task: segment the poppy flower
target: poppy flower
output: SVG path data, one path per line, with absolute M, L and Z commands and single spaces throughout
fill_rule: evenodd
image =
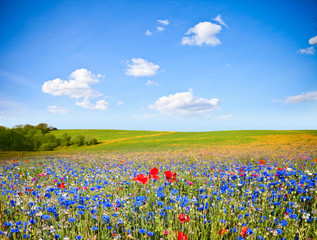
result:
M 62 184 L 58 184 L 58 188 L 62 188 L 63 190 L 65 187 L 65 183 L 60 183 Z
M 179 218 L 180 222 L 180 223 L 187 222 L 190 220 L 189 216 L 187 215 L 186 219 L 184 214 L 180 214 Z
M 247 234 L 248 227 L 244 226 L 243 226 L 241 231 L 240 234 L 241 236 L 245 237 Z
M 133 180 L 137 182 L 139 182 L 143 184 L 145 184 L 149 182 L 149 178 L 142 174 L 138 174 Z
M 170 182 L 176 182 L 174 181 L 178 182 L 178 179 L 175 177 L 177 177 L 177 173 L 174 172 L 173 174 L 171 171 L 166 171 L 165 173 L 167 181 Z
M 265 165 L 266 163 L 267 162 L 263 159 L 261 159 L 258 164 L 259 165 Z
M 188 240 L 188 239 L 187 235 L 182 232 L 179 232 L 178 235 L 178 240 Z
M 160 178 L 158 176 L 159 170 L 155 167 L 151 169 L 149 176 L 149 178 L 153 178 L 157 180 Z
M 224 235 L 228 230 L 221 228 L 219 231 L 219 235 Z

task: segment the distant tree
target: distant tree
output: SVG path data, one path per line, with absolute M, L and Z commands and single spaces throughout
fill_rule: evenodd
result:
M 60 146 L 70 146 L 72 142 L 71 141 L 71 136 L 70 136 L 66 133 L 65 133 L 61 136 L 60 141 Z
M 80 136 L 76 136 L 73 140 L 74 141 L 72 141 L 74 145 L 81 146 L 83 146 L 85 143 L 85 137 L 82 135 L 78 135 Z
M 92 145 L 96 145 L 98 142 L 96 138 L 92 138 L 94 139 L 87 140 L 85 144 L 88 146 Z
M 48 127 L 48 124 L 44 123 L 41 123 L 39 124 L 34 128 L 39 129 L 44 133 L 44 134 L 49 132 L 50 131 Z

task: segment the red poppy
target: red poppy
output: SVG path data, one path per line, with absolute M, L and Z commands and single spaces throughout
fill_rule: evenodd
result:
M 158 176 L 159 170 L 155 167 L 151 169 L 149 176 L 149 178 L 153 178 L 157 180 L 160 178 Z
M 228 230 L 221 228 L 219 231 L 220 236 L 221 235 L 224 235 Z
M 181 213 L 179 217 L 180 223 L 187 222 L 191 219 L 189 217 L 188 214 L 186 218 L 185 219 L 185 215 Z
M 183 234 L 185 233 L 179 232 L 178 235 L 178 240 L 188 240 L 188 239 L 187 235 Z
M 138 174 L 133 180 L 137 182 L 139 182 L 143 184 L 145 184 L 149 182 L 149 178 L 148 178 L 144 175 L 142 174 Z
M 65 187 L 65 183 L 60 183 L 62 184 L 58 184 L 58 187 L 64 189 Z
M 261 159 L 258 164 L 259 165 L 265 165 L 266 163 L 267 162 L 263 159 Z
M 174 181 L 178 182 L 178 179 L 175 177 L 177 177 L 177 173 L 174 172 L 173 174 L 171 171 L 166 171 L 165 173 L 167 181 L 170 182 L 176 182 Z
M 315 162 L 317 163 L 317 158 L 315 158 L 314 161 Z
M 248 228 L 249 227 L 243 226 L 241 231 L 240 234 L 240 235 L 244 237 L 248 234 L 245 232 L 247 232 Z

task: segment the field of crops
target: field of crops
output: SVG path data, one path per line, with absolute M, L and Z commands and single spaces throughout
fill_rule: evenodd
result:
M 113 151 L 71 151 L 58 151 L 54 154 L 30 155 L 2 162 L 0 174 L 1 180 L 1 225 L 0 234 L 3 239 L 154 239 L 172 240 L 201 239 L 317 239 L 317 150 L 316 137 L 313 133 L 292 134 L 268 134 L 252 136 L 235 136 L 241 141 L 240 145 L 234 138 L 223 135 L 217 139 L 224 138 L 225 144 L 200 143 L 189 147 L 190 139 L 183 141 L 185 148 L 155 148 L 152 152 L 141 149 L 120 152 L 116 147 Z M 141 137 L 127 139 L 123 135 L 120 139 L 131 142 L 141 140 Z M 162 140 L 170 135 L 156 135 Z

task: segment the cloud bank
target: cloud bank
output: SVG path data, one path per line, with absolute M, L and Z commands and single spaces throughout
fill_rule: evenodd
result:
M 309 39 L 309 44 L 313 45 L 317 45 L 317 36 L 313 37 Z
M 128 64 L 128 68 L 125 73 L 127 75 L 133 76 L 135 77 L 139 77 L 152 76 L 156 75 L 160 67 L 159 65 L 156 65 L 141 58 L 134 58 L 129 61 Z
M 99 75 L 95 75 L 86 69 L 82 68 L 83 69 L 78 69 L 71 73 L 68 80 L 63 80 L 59 78 L 45 82 L 42 86 L 42 92 L 55 96 L 60 96 L 64 95 L 76 99 L 76 105 L 80 106 L 84 108 L 96 110 L 104 110 L 108 108 L 108 103 L 104 100 L 100 100 L 93 104 L 90 102 L 90 98 L 94 98 L 102 96 L 102 94 L 95 90 L 91 88 L 90 84 L 94 84 L 99 82 L 99 79 L 103 76 Z M 79 99 L 84 99 L 80 102 Z
M 309 47 L 305 49 L 299 49 L 297 52 L 301 54 L 312 55 L 313 55 L 315 54 L 315 50 L 313 46 L 312 46 L 310 47 Z
M 207 22 L 201 22 L 196 25 L 188 30 L 185 35 L 189 35 L 191 36 L 186 36 L 182 38 L 181 43 L 184 45 L 192 45 L 201 46 L 204 44 L 208 46 L 215 46 L 221 44 L 221 42 L 217 37 L 216 35 L 219 34 L 222 28 L 220 25 L 209 22 L 205 21 Z
M 290 104 L 291 103 L 295 104 L 307 102 L 317 101 L 317 91 L 313 91 L 311 92 L 303 93 L 299 95 L 293 96 L 289 96 L 284 99 L 279 101 L 282 102 L 286 104 Z
M 163 114 L 174 114 L 183 115 L 204 114 L 209 113 L 214 110 L 220 110 L 219 103 L 219 99 L 217 98 L 208 99 L 196 97 L 192 92 L 182 92 L 180 93 L 173 94 L 159 98 L 154 104 L 149 105 L 149 108 L 156 110 Z

